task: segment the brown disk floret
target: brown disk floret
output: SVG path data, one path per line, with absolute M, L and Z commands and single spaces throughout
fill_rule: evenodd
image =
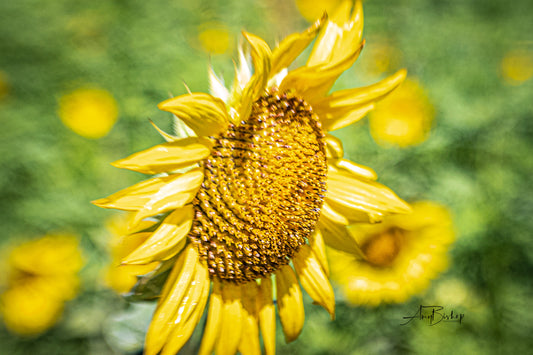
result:
M 319 217 L 326 189 L 327 165 L 322 132 L 318 118 L 307 103 L 294 95 L 272 92 L 254 102 L 249 120 L 238 125 L 230 125 L 226 131 L 213 139 L 214 143 L 211 156 L 204 160 L 205 178 L 194 201 L 195 217 L 189 238 L 197 247 L 200 255 L 206 262 L 211 276 L 228 281 L 243 282 L 266 277 L 283 265 L 287 264 L 314 230 Z

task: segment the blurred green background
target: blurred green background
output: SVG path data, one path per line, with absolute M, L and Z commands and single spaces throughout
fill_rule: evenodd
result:
M 184 82 L 193 91 L 208 91 L 207 68 L 209 63 L 231 84 L 239 34 L 243 28 L 264 38 L 271 44 L 293 31 L 301 31 L 308 25 L 291 1 L 214 0 L 210 1 L 85 1 L 59 0 L 48 2 L 25 0 L 0 2 L 0 69 L 5 88 L 0 98 L 0 199 L 1 247 L 54 232 L 69 232 L 79 236 L 86 266 L 81 270 L 82 286 L 78 297 L 68 303 L 59 323 L 40 336 L 25 338 L 10 333 L 0 324 L 0 353 L 5 354 L 123 354 L 138 352 L 152 309 L 150 305 L 130 305 L 102 284 L 102 269 L 109 263 L 106 221 L 113 213 L 90 205 L 90 201 L 107 195 L 142 179 L 143 175 L 113 168 L 108 163 L 163 141 L 148 120 L 171 132 L 171 116 L 157 110 L 156 104 L 170 96 L 186 93 Z M 509 2 L 473 0 L 458 2 L 420 0 L 398 1 L 368 0 L 364 2 L 366 47 L 359 61 L 335 84 L 338 89 L 370 84 L 391 72 L 372 74 L 371 48 L 385 41 L 401 52 L 394 59 L 394 70 L 403 67 L 424 86 L 437 114 L 429 139 L 414 148 L 379 147 L 370 136 L 367 120 L 334 133 L 343 139 L 348 158 L 376 169 L 381 181 L 407 200 L 432 199 L 448 206 L 453 215 L 458 238 L 451 251 L 451 266 L 425 293 L 404 304 L 369 308 L 349 306 L 339 295 L 336 321 L 331 322 L 327 313 L 306 299 L 306 324 L 299 340 L 286 346 L 279 332 L 278 354 L 491 354 L 528 353 L 532 347 L 533 245 L 533 183 L 533 81 L 509 82 L 502 73 L 502 61 L 510 51 L 533 52 L 533 2 L 526 0 Z M 108 135 L 97 140 L 81 137 L 63 125 L 58 115 L 59 97 L 85 85 L 110 92 L 118 103 L 119 119 Z M 466 314 L 462 324 L 450 323 L 430 327 L 421 322 L 400 326 L 402 317 L 413 313 L 419 305 L 437 302 Z M 222 54 L 207 54 L 198 35 L 213 22 L 224 24 L 230 36 L 229 48 Z M 198 333 L 184 353 L 194 348 Z

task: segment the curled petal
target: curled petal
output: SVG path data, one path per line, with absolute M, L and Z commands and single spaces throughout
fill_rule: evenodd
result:
M 333 64 L 329 63 L 322 64 L 315 66 L 304 66 L 289 72 L 280 85 L 280 92 L 293 90 L 300 95 L 313 106 L 315 102 L 322 100 L 330 89 L 339 76 L 353 65 L 363 47 L 364 43 L 361 43 L 354 51 L 341 60 Z
M 123 264 L 146 264 L 154 261 L 167 259 L 175 255 L 185 244 L 187 234 L 189 233 L 194 215 L 192 205 L 188 205 L 177 209 L 167 216 L 158 228 L 151 234 L 149 238 L 140 245 L 136 249 L 123 259 Z
M 259 37 L 249 33 L 243 32 L 244 36 L 251 45 L 251 53 L 254 66 L 254 73 L 249 81 L 243 90 L 239 108 L 238 109 L 240 121 L 245 121 L 251 113 L 252 103 L 263 93 L 266 88 L 271 67 L 271 61 L 272 53 L 267 43 Z
M 211 145 L 208 140 L 194 137 L 177 140 L 157 145 L 143 151 L 134 154 L 124 159 L 118 160 L 111 164 L 116 167 L 127 169 L 147 174 L 156 174 L 164 172 L 168 172 L 185 167 L 204 159 L 209 156 Z
M 363 254 L 356 240 L 346 229 L 348 221 L 345 219 L 346 224 L 339 218 L 339 214 L 324 203 L 321 217 L 319 221 L 319 226 L 325 242 L 328 246 L 338 250 L 344 251 L 358 256 L 364 258 Z
M 225 102 L 206 93 L 190 93 L 163 101 L 157 107 L 164 111 L 171 112 L 182 120 L 199 136 L 212 136 L 226 129 L 229 122 L 229 116 L 226 110 Z
M 363 14 L 361 1 L 357 0 L 352 12 L 353 0 L 344 0 L 330 18 L 320 32 L 307 62 L 307 66 L 326 65 L 335 64 L 344 60 L 351 53 L 355 51 L 361 42 L 363 26 Z
M 342 143 L 338 138 L 333 136 L 330 134 L 326 134 L 325 141 L 326 151 L 326 155 L 328 159 L 328 161 L 332 159 L 334 160 L 339 159 L 340 159 L 344 156 L 344 152 Z
M 257 301 L 257 306 L 261 332 L 265 349 L 265 353 L 268 355 L 276 355 L 276 324 L 275 309 L 272 297 L 272 281 L 269 277 L 265 279 L 261 279 Z
M 327 19 L 327 15 L 325 13 L 322 18 L 316 21 L 314 24 L 304 31 L 300 33 L 295 33 L 283 39 L 273 51 L 272 56 L 272 66 L 271 73 L 274 75 L 290 65 L 313 40 L 324 23 Z
M 313 104 L 313 109 L 320 118 L 325 130 L 330 131 L 344 127 L 364 117 L 368 112 L 374 108 L 375 102 L 382 99 L 391 92 L 403 82 L 406 76 L 406 71 L 403 69 L 393 75 L 385 79 L 378 83 L 365 87 L 337 91 L 325 98 Z
M 320 263 L 317 259 L 309 245 L 303 245 L 293 259 L 294 267 L 302 286 L 315 302 L 325 308 L 330 313 L 332 320 L 335 318 L 335 300 L 333 290 L 327 276 L 324 272 Z
M 303 327 L 305 316 L 301 290 L 295 274 L 293 270 L 289 265 L 284 265 L 276 273 L 276 287 L 278 306 L 278 311 L 285 336 L 286 342 L 292 342 L 298 337 Z

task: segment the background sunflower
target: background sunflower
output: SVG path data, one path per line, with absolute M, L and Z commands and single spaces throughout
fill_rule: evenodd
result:
M 286 345 L 278 333 L 278 352 L 295 354 L 362 353 L 525 353 L 533 346 L 531 336 L 533 320 L 527 310 L 532 295 L 533 247 L 531 231 L 533 157 L 532 82 L 528 64 L 533 48 L 531 41 L 533 4 L 526 0 L 507 2 L 502 0 L 450 2 L 418 0 L 391 2 L 376 0 L 364 2 L 366 46 L 354 68 L 343 74 L 334 89 L 339 90 L 373 83 L 403 66 L 422 85 L 435 109 L 434 123 L 428 139 L 414 147 L 404 149 L 379 147 L 372 139 L 367 120 L 334 133 L 344 141 L 345 156 L 374 168 L 383 183 L 408 200 L 434 200 L 450 208 L 458 236 L 450 255 L 450 267 L 425 293 L 399 305 L 383 305 L 372 309 L 352 307 L 338 298 L 335 323 L 305 295 L 306 326 L 297 342 Z M 150 304 L 128 304 L 102 284 L 102 270 L 109 264 L 108 245 L 110 234 L 103 226 L 110 215 L 87 202 L 141 180 L 143 176 L 113 168 L 107 163 L 162 142 L 159 135 L 146 119 L 150 118 L 167 131 L 173 130 L 166 114 L 157 110 L 154 104 L 174 95 L 186 94 L 182 80 L 194 91 L 207 91 L 206 50 L 198 40 L 203 24 L 223 23 L 235 42 L 242 28 L 266 39 L 268 44 L 309 26 L 293 1 L 171 1 L 84 2 L 59 0 L 44 6 L 33 0 L 0 2 L 0 116 L 4 127 L 0 135 L 0 177 L 2 245 L 37 237 L 56 230 L 79 233 L 86 264 L 80 273 L 81 285 L 79 296 L 67 302 L 61 320 L 45 334 L 29 339 L 18 337 L 0 325 L 0 349 L 9 354 L 103 354 L 139 352 L 153 309 Z M 111 94 L 118 106 L 119 118 L 106 137 L 87 140 L 64 126 L 58 114 L 60 96 L 86 87 L 96 87 Z M 421 322 L 399 327 L 402 317 L 415 311 L 420 304 L 435 302 L 465 313 L 464 323 L 428 327 Z M 225 52 L 211 55 L 211 63 L 229 84 L 232 80 L 232 58 L 238 58 L 234 41 Z M 376 66 L 372 58 L 375 53 L 394 53 L 389 65 Z M 201 334 L 195 333 L 182 352 L 194 353 Z M 378 49 L 385 44 L 395 50 Z

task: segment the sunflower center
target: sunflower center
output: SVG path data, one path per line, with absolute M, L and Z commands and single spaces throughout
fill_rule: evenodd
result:
M 362 244 L 361 248 L 367 259 L 370 264 L 380 267 L 388 267 L 392 265 L 400 251 L 402 242 L 402 232 L 397 228 L 392 228 L 384 232 L 377 234 L 371 237 Z
M 318 118 L 307 103 L 294 95 L 271 92 L 254 102 L 249 120 L 238 125 L 230 125 L 226 131 L 213 139 L 214 145 L 211 156 L 204 160 L 205 178 L 193 204 L 195 208 L 195 217 L 189 238 L 197 246 L 200 256 L 206 261 L 211 277 L 237 282 L 243 282 L 266 277 L 287 263 L 314 230 L 319 217 L 325 192 L 327 167 L 322 131 Z

